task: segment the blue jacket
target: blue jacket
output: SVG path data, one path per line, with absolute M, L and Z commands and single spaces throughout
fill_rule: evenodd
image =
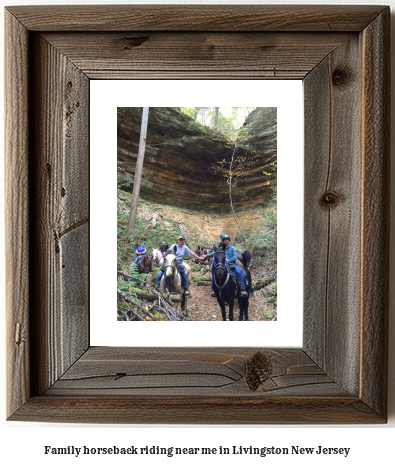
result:
M 237 253 L 235 247 L 230 244 L 229 245 L 225 250 L 226 260 L 228 262 L 235 262 L 237 258 Z M 208 254 L 207 253 L 206 257 L 212 257 L 214 254 L 214 252 L 212 252 Z
M 145 249 L 145 245 L 143 244 L 140 246 L 136 246 L 135 249 L 139 254 L 142 254 L 143 253 Z

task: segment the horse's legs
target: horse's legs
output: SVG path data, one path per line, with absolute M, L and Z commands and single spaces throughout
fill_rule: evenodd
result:
M 188 302 L 187 297 L 186 297 L 183 292 L 182 296 L 181 309 L 181 310 L 184 315 L 184 316 L 188 317 L 189 316 L 188 307 Z
M 249 300 L 250 299 L 246 298 L 244 303 L 244 315 L 245 321 L 246 321 L 250 320 L 248 318 L 248 314 Z
M 234 301 L 233 297 L 229 302 L 229 321 L 233 321 L 234 320 L 233 315 Z
M 222 317 L 223 321 L 226 321 L 226 313 L 225 304 L 219 300 L 218 301 L 218 302 L 221 308 Z
M 238 321 L 242 321 L 243 319 L 243 305 L 240 299 L 238 299 L 239 307 L 239 316 Z

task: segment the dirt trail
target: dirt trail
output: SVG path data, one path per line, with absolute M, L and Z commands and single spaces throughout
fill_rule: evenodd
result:
M 216 298 L 209 296 L 211 289 L 209 286 L 198 286 L 197 283 L 192 282 L 190 290 L 192 295 L 188 301 L 188 307 L 191 317 L 195 321 L 223 321 L 222 318 L 221 310 Z M 249 299 L 249 321 L 268 321 L 268 318 L 264 317 L 263 311 L 273 311 L 273 305 L 268 305 L 267 298 L 261 296 L 257 293 Z M 239 310 L 237 302 L 235 300 L 234 313 L 234 321 L 238 320 L 239 316 Z M 226 307 L 227 315 L 228 320 L 228 307 Z

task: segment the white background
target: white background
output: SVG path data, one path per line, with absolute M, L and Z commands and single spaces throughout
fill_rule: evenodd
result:
M 100 237 L 93 236 L 91 242 L 91 345 L 122 346 L 203 346 L 302 347 L 303 293 L 303 276 L 296 273 L 303 273 L 303 104 L 302 81 L 153 81 L 109 81 L 91 81 L 90 89 L 91 103 L 91 154 L 90 163 L 91 181 L 90 185 L 91 197 L 90 225 L 92 234 L 100 233 Z M 135 322 L 117 322 L 115 317 L 116 305 L 116 279 L 114 275 L 116 267 L 116 153 L 117 132 L 116 119 L 117 107 L 186 105 L 190 106 L 207 105 L 211 103 L 220 105 L 277 107 L 278 121 L 278 322 Z M 289 204 L 288 190 L 292 186 L 294 200 Z M 134 94 L 132 89 L 139 89 L 139 98 Z
M 199 468 L 203 465 L 210 467 L 224 465 L 233 470 L 241 466 L 286 465 L 290 468 L 316 469 L 318 465 L 322 469 L 348 469 L 358 467 L 362 469 L 378 468 L 392 468 L 394 464 L 393 444 L 395 440 L 394 379 L 395 336 L 394 329 L 394 288 L 392 288 L 390 302 L 390 368 L 389 377 L 390 385 L 389 424 L 380 426 L 184 426 L 117 426 L 53 425 L 42 423 L 14 423 L 5 421 L 4 371 L 5 367 L 5 341 L 2 341 L 0 369 L 1 379 L 0 456 L 0 463 L 6 468 L 24 469 L 29 468 L 56 469 L 83 468 L 90 464 L 99 468 L 121 464 L 125 469 L 143 465 L 156 465 L 166 469 L 191 468 Z M 350 457 L 330 456 L 323 458 L 309 456 L 267 457 L 263 460 L 258 456 L 210 457 L 132 457 L 103 457 L 43 456 L 43 445 L 62 446 L 108 446 L 153 445 L 189 447 L 194 446 L 208 447 L 237 445 L 272 446 L 284 447 L 294 445 L 309 447 L 321 445 L 328 446 L 351 447 Z M 4 216 L 2 211 L 0 227 L 1 250 L 0 255 L 1 268 L 0 273 L 1 294 L 4 292 Z M 384 4 L 380 1 L 360 2 L 341 2 L 337 1 L 323 2 L 303 0 L 299 2 L 281 2 L 270 0 L 271 4 L 291 3 L 314 4 L 320 3 L 341 4 Z M 35 1 L 35 4 L 83 3 L 88 4 L 110 3 L 97 0 L 90 2 L 59 2 L 51 0 L 49 2 Z M 4 331 L 4 295 L 0 295 L 2 322 L 1 331 Z M 391 274 L 395 266 L 393 236 L 391 242 Z M 24 5 L 29 2 L 13 0 L 7 3 Z M 166 0 L 148 3 L 166 4 L 178 2 Z M 0 191 L 0 210 L 3 210 L 3 191 Z M 392 216 L 395 210 L 394 192 L 392 190 Z M 385 2 L 395 9 L 395 0 Z M 240 2 L 217 2 L 210 3 L 244 3 Z M 3 54 L 3 45 L 0 46 L 0 54 Z M 392 38 L 392 50 L 395 51 L 394 42 Z M 133 3 L 117 0 L 117 3 Z M 392 172 L 392 187 L 395 179 Z M 265 3 L 253 1 L 249 4 Z M 0 130 L 3 139 L 3 125 Z M 4 165 L 0 165 L 1 173 Z M 394 233 L 392 222 L 391 232 Z

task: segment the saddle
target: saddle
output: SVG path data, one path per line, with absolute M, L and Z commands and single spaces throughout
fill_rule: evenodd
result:
M 138 262 L 138 266 L 139 264 L 142 268 L 143 267 L 143 263 L 145 259 L 148 255 L 146 254 L 141 256 L 140 257 L 140 258 Z
M 244 280 L 243 280 L 245 285 L 246 291 L 251 293 L 252 295 L 254 293 L 252 286 L 249 281 L 248 277 L 249 269 L 242 265 L 241 266 L 237 264 L 238 259 L 234 264 L 234 266 L 238 266 L 239 270 L 242 272 Z M 235 269 L 233 272 L 232 270 L 228 264 L 227 262 L 225 265 L 227 270 L 232 277 L 232 278 L 236 285 L 237 290 L 241 289 L 240 288 L 239 284 L 236 280 L 236 274 Z

